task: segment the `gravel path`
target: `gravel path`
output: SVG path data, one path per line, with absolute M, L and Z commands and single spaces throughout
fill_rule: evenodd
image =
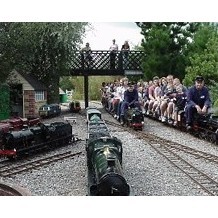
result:
M 123 167 L 124 175 L 131 189 L 131 195 L 142 196 L 203 196 L 207 194 L 198 187 L 186 176 L 180 171 L 169 163 L 165 158 L 160 155 L 145 141 L 137 138 L 133 135 L 123 131 L 119 128 L 109 126 L 112 135 L 118 137 L 123 143 Z M 88 192 L 87 189 L 87 169 L 86 164 L 85 141 L 87 135 L 85 117 L 78 114 L 74 114 L 77 118 L 77 123 L 73 124 L 73 133 L 78 135 L 82 141 L 76 143 L 49 153 L 48 155 L 54 154 L 58 152 L 70 150 L 74 152 L 82 151 L 82 154 L 73 158 L 63 160 L 47 166 L 7 178 L 0 178 L 0 181 L 15 184 L 27 189 L 35 196 L 86 196 Z M 145 118 L 145 127 L 143 131 L 146 131 L 171 140 L 208 152 L 212 154 L 218 155 L 218 147 L 214 145 L 196 138 L 188 134 L 166 126 L 156 121 Z M 218 180 L 217 166 L 211 166 L 210 164 L 200 163 L 202 169 L 206 168 L 205 170 L 210 172 Z M 73 116 L 67 113 L 56 118 L 53 118 L 52 121 L 59 121 L 64 119 L 64 116 Z M 110 115 L 105 113 L 102 118 L 115 120 Z M 90 103 L 90 106 L 98 105 Z M 191 156 L 186 158 L 193 160 Z M 51 122 L 50 119 L 44 122 Z

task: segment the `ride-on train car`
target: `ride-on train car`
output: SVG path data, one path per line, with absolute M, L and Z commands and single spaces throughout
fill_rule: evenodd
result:
M 186 122 L 185 111 L 183 110 L 179 110 L 178 113 L 178 120 L 176 125 L 173 125 L 166 122 L 163 123 L 166 125 L 173 126 L 173 127 L 178 129 L 182 131 L 187 131 L 192 134 L 202 139 L 204 139 L 213 143 L 218 144 L 218 116 L 213 114 L 213 113 L 204 114 L 200 115 L 201 114 L 195 114 L 193 118 L 193 125 L 191 129 L 187 130 L 186 126 Z M 155 116 L 152 114 L 146 116 L 156 120 L 160 121 L 159 116 Z
M 0 132 L 8 132 L 14 130 L 20 130 L 26 126 L 31 127 L 37 125 L 41 122 L 39 118 L 28 118 L 14 117 L 9 119 L 0 121 Z
M 211 113 L 203 115 L 196 114 L 194 117 L 193 128 L 190 130 L 188 131 L 190 132 L 198 137 L 209 141 L 213 143 L 218 144 L 218 116 L 215 115 Z M 180 124 L 180 128 L 182 127 L 184 128 L 184 120 L 186 119 L 182 119 L 183 121 L 183 123 Z
M 46 104 L 42 106 L 39 109 L 39 116 L 42 118 L 46 118 L 58 116 L 61 114 L 61 108 L 59 104 Z
M 87 109 L 86 107 L 86 112 L 87 122 L 89 122 L 91 117 L 94 115 L 97 115 L 100 119 L 101 120 L 102 119 L 101 112 L 96 108 L 98 107 L 88 107 Z

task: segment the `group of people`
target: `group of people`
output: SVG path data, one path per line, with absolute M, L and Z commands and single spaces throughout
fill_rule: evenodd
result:
M 119 62 L 122 66 L 122 68 L 127 68 L 128 64 L 128 58 L 130 47 L 128 41 L 125 41 L 121 48 L 121 52 L 119 58 Z M 110 54 L 110 69 L 115 69 L 116 67 L 116 59 L 118 52 L 118 46 L 115 39 L 112 40 L 112 44 L 109 48 Z M 90 43 L 89 45 L 88 41 L 83 49 L 82 47 L 81 53 L 84 64 L 86 64 L 86 67 L 90 67 L 91 65 L 92 59 Z
M 115 69 L 116 63 L 116 58 L 118 50 L 118 44 L 117 46 L 116 41 L 114 38 L 112 41 L 112 44 L 109 49 L 110 51 L 110 69 Z M 124 61 L 120 60 L 121 63 L 123 63 L 123 66 L 122 66 L 124 69 L 127 68 L 128 64 L 128 58 L 130 47 L 128 41 L 125 41 L 121 48 L 122 53 L 121 54 L 121 55 L 119 59 L 124 59 L 122 60 Z
M 211 106 L 211 102 L 208 89 L 205 85 L 204 78 L 198 75 L 195 79 L 195 83 L 191 88 L 187 88 L 180 82 L 179 78 L 174 78 L 173 74 L 165 77 L 160 78 L 156 76 L 150 82 L 140 81 L 135 84 L 131 83 L 126 77 L 108 84 L 103 83 L 101 88 L 102 96 L 102 102 L 104 105 L 122 124 L 124 119 L 125 113 L 128 108 L 137 107 L 141 110 L 143 114 L 158 116 L 160 120 L 176 126 L 178 121 L 178 112 L 184 110 L 186 119 L 186 126 L 188 130 L 192 128 L 193 122 L 194 114 L 206 114 Z

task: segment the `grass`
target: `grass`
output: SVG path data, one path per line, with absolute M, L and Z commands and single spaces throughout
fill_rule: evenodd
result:
M 90 76 L 89 79 L 89 91 L 88 89 L 89 100 L 101 100 L 101 94 L 100 90 L 101 88 L 102 82 L 106 82 L 107 83 L 112 82 L 117 79 L 119 79 L 122 77 L 114 76 Z M 84 100 L 84 78 L 82 77 L 76 77 L 72 79 L 72 82 L 75 88 L 74 90 L 73 99 L 76 100 Z

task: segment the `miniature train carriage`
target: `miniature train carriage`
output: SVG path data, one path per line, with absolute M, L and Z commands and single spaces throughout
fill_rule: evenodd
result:
M 79 101 L 72 101 L 69 105 L 69 109 L 71 113 L 77 113 L 81 111 L 81 106 Z
M 100 120 L 102 119 L 101 112 L 95 107 L 88 107 L 87 109 L 86 107 L 87 115 L 87 121 L 88 123 L 93 116 L 94 115 L 98 116 Z
M 27 118 L 16 117 L 9 119 L 0 121 L 0 132 L 8 132 L 14 130 L 20 130 L 26 127 L 27 126 L 29 127 L 37 125 L 41 122 L 40 119 L 41 118 Z
M 59 104 L 48 104 L 41 106 L 39 109 L 39 116 L 43 118 L 53 117 L 58 116 L 61 114 L 61 108 Z

